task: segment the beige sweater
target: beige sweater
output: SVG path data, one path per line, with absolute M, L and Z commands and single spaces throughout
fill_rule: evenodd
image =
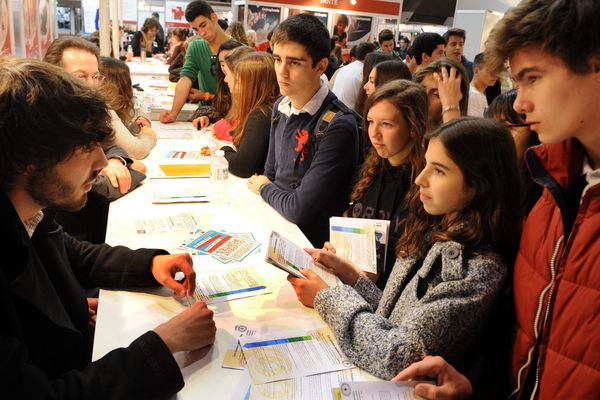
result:
M 144 159 L 155 145 L 157 140 L 155 132 L 151 128 L 143 127 L 137 135 L 132 134 L 123 123 L 114 110 L 109 110 L 112 120 L 111 122 L 113 130 L 115 134 L 114 144 L 122 148 L 133 159 Z

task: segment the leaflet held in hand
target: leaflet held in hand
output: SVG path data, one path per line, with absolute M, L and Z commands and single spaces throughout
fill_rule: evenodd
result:
M 313 261 L 311 256 L 302 248 L 273 230 L 270 235 L 265 261 L 273 265 L 298 278 L 307 279 L 300 273 L 300 269 L 308 269 L 314 272 L 326 282 L 330 286 L 336 286 L 342 283 L 335 275 L 323 268 L 316 265 Z
M 330 217 L 330 242 L 336 248 L 336 252 L 339 256 L 350 260 L 364 271 L 376 274 L 378 270 L 377 266 L 380 265 L 382 271 L 385 263 L 390 221 L 384 220 L 354 218 Z

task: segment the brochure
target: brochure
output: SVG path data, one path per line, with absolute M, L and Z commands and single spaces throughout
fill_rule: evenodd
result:
M 314 330 L 283 331 L 257 337 L 244 337 L 239 340 L 253 384 L 267 383 L 317 374 L 354 368 L 352 364 L 345 357 L 337 345 L 334 336 L 329 327 L 325 326 Z
M 382 270 L 385 265 L 390 221 L 386 220 L 353 218 L 330 217 L 330 241 L 336 249 L 336 254 L 341 256 L 350 260 L 364 271 L 376 274 L 378 270 Z
M 357 399 L 370 400 L 423 400 L 420 396 L 416 395 L 414 391 L 414 386 L 420 382 L 414 381 L 399 381 L 395 382 L 387 381 L 363 382 L 357 381 L 349 381 L 347 382 L 342 382 L 340 386 L 340 400 L 353 400 Z
M 333 274 L 322 267 L 317 266 L 313 261 L 311 256 L 302 248 L 273 230 L 270 235 L 265 261 L 273 265 L 298 278 L 307 279 L 300 273 L 300 269 L 310 269 L 318 275 L 330 286 L 336 286 L 341 284 L 341 281 Z
M 193 297 L 194 302 L 199 300 L 208 303 L 214 303 L 267 294 L 271 293 L 254 268 L 250 267 L 244 267 L 240 268 L 230 269 L 214 273 L 201 274 L 198 279 Z

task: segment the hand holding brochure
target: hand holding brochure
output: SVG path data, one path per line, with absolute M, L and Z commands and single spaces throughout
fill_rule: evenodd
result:
M 342 283 L 337 276 L 326 270 L 314 264 L 312 258 L 306 251 L 278 233 L 273 230 L 270 235 L 265 261 L 273 265 L 298 278 L 307 279 L 300 272 L 301 268 L 310 269 L 323 279 L 329 286 L 336 286 Z
M 385 263 L 386 252 L 390 221 L 384 220 L 353 218 L 330 217 L 330 241 L 336 249 L 336 253 L 341 257 L 349 259 L 364 271 L 376 274 L 378 270 L 383 270 Z

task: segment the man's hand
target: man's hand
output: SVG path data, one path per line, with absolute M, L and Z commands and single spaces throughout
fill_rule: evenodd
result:
M 190 351 L 199 349 L 214 343 L 216 332 L 216 327 L 213 318 L 213 312 L 207 308 L 206 303 L 200 300 L 168 321 L 158 326 L 154 330 L 161 338 L 172 353 L 183 351 Z
M 313 272 L 307 269 L 301 269 L 300 272 L 308 279 L 303 279 L 295 277 L 292 275 L 288 275 L 288 281 L 290 282 L 294 289 L 300 302 L 306 306 L 313 308 L 314 306 L 314 299 L 319 291 L 329 287 L 320 277 Z
M 195 290 L 196 275 L 193 269 L 193 262 L 191 256 L 186 253 L 171 255 L 158 255 L 153 258 L 152 262 L 151 271 L 155 279 L 164 286 L 172 289 L 174 293 L 180 296 L 193 295 Z M 174 279 L 176 272 L 181 272 L 186 276 L 182 283 L 178 282 Z
M 273 183 L 269 180 L 269 178 L 263 175 L 256 175 L 252 176 L 248 179 L 247 184 L 248 188 L 253 192 L 260 195 L 259 188 L 264 184 L 269 184 Z
M 161 123 L 166 123 L 164 124 L 172 123 L 176 121 L 177 115 L 175 114 L 171 111 L 166 110 L 162 110 L 160 113 L 160 117 L 159 118 Z
M 131 187 L 131 175 L 127 167 L 123 164 L 121 160 L 117 158 L 112 158 L 108 160 L 108 166 L 101 170 L 100 174 L 107 176 L 113 187 L 118 188 L 121 194 L 127 193 Z
M 442 357 L 436 356 L 426 356 L 423 360 L 412 364 L 397 375 L 391 381 L 410 380 L 421 380 L 434 379 L 438 386 L 426 383 L 420 383 L 415 386 L 415 393 L 420 396 L 426 399 L 437 400 L 454 400 L 465 399 L 471 396 L 473 392 L 472 387 L 468 379 L 457 371 L 446 361 Z

